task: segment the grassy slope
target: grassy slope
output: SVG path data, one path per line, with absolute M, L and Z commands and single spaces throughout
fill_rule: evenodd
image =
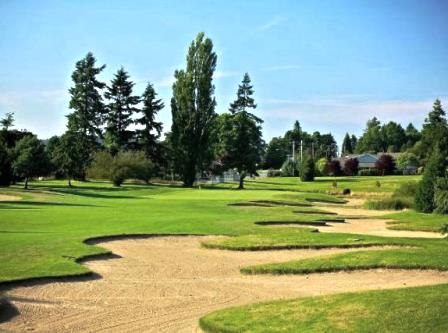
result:
M 200 325 L 206 331 L 212 333 L 229 333 L 246 332 L 250 333 L 267 332 L 277 333 L 300 332 L 387 332 L 395 333 L 420 332 L 448 332 L 448 285 L 435 286 L 357 293 L 342 294 L 331 296 L 306 298 L 297 300 L 279 301 L 234 308 L 213 313 L 201 318 Z

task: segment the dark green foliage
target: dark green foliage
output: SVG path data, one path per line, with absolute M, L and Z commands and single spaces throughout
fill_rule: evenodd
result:
M 395 169 L 395 163 L 391 155 L 386 154 L 382 154 L 376 162 L 375 164 L 375 168 L 378 169 L 381 175 L 392 175 Z
M 434 196 L 434 192 L 436 181 L 438 177 L 444 177 L 446 168 L 446 161 L 444 156 L 443 156 L 438 148 L 436 148 L 431 155 L 427 164 L 424 170 L 423 176 L 421 180 L 417 189 L 415 200 L 415 204 L 416 210 L 422 212 L 427 213 L 431 213 L 435 208 Z
M 421 138 L 421 133 L 416 129 L 412 123 L 409 123 L 405 130 L 406 140 L 405 148 L 410 148 L 414 146 Z
M 356 148 L 356 152 L 359 153 L 371 152 L 374 153 L 381 151 L 383 144 L 381 138 L 381 124 L 379 120 L 375 117 L 367 121 L 366 129 L 364 131 L 363 135 L 359 139 Z
M 148 159 L 143 151 L 120 151 L 113 155 L 105 151 L 97 153 L 88 171 L 89 176 L 98 179 L 110 179 L 115 186 L 119 186 L 127 179 L 135 179 L 142 180 L 148 183 L 153 173 L 153 163 Z
M 381 130 L 382 140 L 383 144 L 382 151 L 395 152 L 399 152 L 404 145 L 406 144 L 407 140 L 405 132 L 401 125 L 392 121 L 382 126 Z
M 105 110 L 101 95 L 101 91 L 105 86 L 105 84 L 97 80 L 96 76 L 102 72 L 106 65 L 95 67 L 96 60 L 90 51 L 83 60 L 77 61 L 75 70 L 72 75 L 74 86 L 68 90 L 71 96 L 69 107 L 74 111 L 68 115 L 68 128 L 70 132 L 78 133 L 81 137 L 78 141 L 81 145 L 79 148 L 84 150 L 83 158 L 77 161 L 79 164 L 79 169 L 83 171 L 79 178 L 84 178 L 85 171 L 91 161 L 93 153 L 98 147 L 100 139 L 102 135 L 100 126 L 103 124 Z
M 441 153 L 446 156 L 448 155 L 448 128 L 447 121 L 445 117 L 445 112 L 442 107 L 440 100 L 436 99 L 433 105 L 433 110 L 429 113 L 427 118 L 425 119 L 425 123 L 423 124 L 421 144 L 422 146 L 420 151 L 423 156 L 429 156 L 436 146 L 437 145 Z
M 10 127 L 12 127 L 14 123 L 14 113 L 10 113 L 10 112 L 5 114 L 4 119 L 3 117 L 0 121 L 0 124 L 2 128 L 3 131 L 8 131 Z
M 25 179 L 24 189 L 28 189 L 28 182 L 29 178 L 46 175 L 48 172 L 49 164 L 49 160 L 45 150 L 45 146 L 33 135 L 29 135 L 19 141 L 14 149 L 13 155 L 14 159 L 12 164 L 12 168 L 15 176 Z
M 301 164 L 300 171 L 300 177 L 302 181 L 306 182 L 310 181 L 314 181 L 315 171 L 315 165 L 314 161 L 311 156 L 307 155 L 305 155 L 303 160 Z
M 288 148 L 289 146 L 284 138 L 280 137 L 273 137 L 267 146 L 265 155 L 264 160 L 264 167 L 269 169 L 270 168 L 279 169 L 282 165 L 285 160 L 288 153 Z
M 238 87 L 237 96 L 236 100 L 232 104 L 231 102 L 229 110 L 232 115 L 239 112 L 244 112 L 250 109 L 254 109 L 257 107 L 252 96 L 254 92 L 253 90 L 253 86 L 251 85 L 251 81 L 248 73 L 245 73 L 242 82 Z
M 113 155 L 122 149 L 130 148 L 131 140 L 134 139 L 134 132 L 129 130 L 129 126 L 134 122 L 132 118 L 133 114 L 139 111 L 135 106 L 141 101 L 139 96 L 132 95 L 134 83 L 129 80 L 129 76 L 122 66 L 116 73 L 110 87 L 108 87 L 105 96 L 109 101 L 107 108 L 107 113 L 106 120 L 107 122 L 105 138 L 105 145 Z
M 136 120 L 136 124 L 142 125 L 142 129 L 137 130 L 137 134 L 139 146 L 143 149 L 151 160 L 160 164 L 162 160 L 160 143 L 158 141 L 163 127 L 161 122 L 157 122 L 155 118 L 158 112 L 164 108 L 164 104 L 161 99 L 157 99 L 157 94 L 153 87 L 149 82 L 142 96 L 143 107 L 140 111 L 142 116 Z
M 216 66 L 217 57 L 213 49 L 213 42 L 201 32 L 191 44 L 188 52 L 186 70 L 175 70 L 175 81 L 173 85 L 173 96 L 171 102 L 172 121 L 171 138 L 176 170 L 181 176 L 185 186 L 192 186 L 195 180 L 196 174 L 207 166 L 211 160 L 211 138 L 213 122 L 216 116 L 215 110 L 214 87 L 212 79 Z
M 252 176 L 257 174 L 257 168 L 260 163 L 264 144 L 262 137 L 261 125 L 263 121 L 248 111 L 251 109 L 256 109 L 256 105 L 252 97 L 253 91 L 249 75 L 246 73 L 241 84 L 238 89 L 237 98 L 230 106 L 230 114 L 223 114 L 219 119 L 219 131 L 218 129 L 219 145 L 218 152 L 221 162 L 225 169 L 234 168 L 238 170 L 240 176 L 239 189 L 244 188 L 244 178 L 248 175 Z
M 82 168 L 83 165 L 78 161 L 86 157 L 82 141 L 84 138 L 80 133 L 71 131 L 70 130 L 61 136 L 50 156 L 51 160 L 57 174 L 68 179 L 68 185 L 71 186 L 71 180 L 75 178 L 79 178 L 83 175 L 84 171 Z
M 344 155 L 353 154 L 354 150 L 354 148 L 352 145 L 352 141 L 348 133 L 346 133 L 346 134 L 343 141 L 341 149 L 343 157 Z
M 444 177 L 445 178 L 438 178 L 436 182 L 435 189 L 435 193 L 434 200 L 435 208 L 434 212 L 440 214 L 448 214 L 448 178 Z
M 11 184 L 13 176 L 12 174 L 11 163 L 11 157 L 9 152 L 6 146 L 2 140 L 0 140 L 0 186 L 8 186 Z
M 359 168 L 359 162 L 357 158 L 351 158 L 346 161 L 345 161 L 343 169 L 344 174 L 348 176 L 354 176 L 358 174 Z

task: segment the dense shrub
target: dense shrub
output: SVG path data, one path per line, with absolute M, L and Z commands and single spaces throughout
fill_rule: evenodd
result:
M 358 171 L 358 175 L 361 176 L 379 176 L 380 174 L 379 170 L 373 168 L 371 169 L 362 169 Z
M 327 166 L 328 170 L 328 174 L 332 176 L 340 176 L 342 175 L 342 171 L 340 163 L 338 160 L 332 160 L 330 161 L 329 161 Z
M 435 208 L 434 212 L 440 214 L 448 214 L 448 178 L 439 178 L 436 182 L 434 200 Z
M 342 192 L 343 195 L 350 195 L 351 194 L 351 190 L 348 188 L 344 188 Z
M 91 166 L 88 171 L 88 176 L 92 178 L 107 179 L 111 180 L 115 186 L 119 186 L 127 179 L 138 179 L 149 183 L 153 170 L 153 164 L 145 155 L 143 151 L 120 151 L 114 156 L 107 152 L 104 151 L 97 153 Z
M 446 165 L 445 158 L 440 152 L 438 148 L 436 148 L 430 157 L 424 170 L 422 179 L 419 183 L 416 193 L 415 200 L 415 206 L 418 211 L 427 213 L 431 213 L 435 208 L 434 195 L 434 191 L 436 183 L 438 177 L 444 177 Z
M 267 173 L 267 177 L 280 177 L 282 176 L 282 172 L 281 170 L 269 169 Z
M 287 159 L 283 164 L 281 168 L 282 176 L 287 177 L 298 176 L 299 174 L 298 165 L 297 161 L 294 161 L 290 159 Z
M 314 181 L 315 171 L 315 166 L 314 161 L 311 156 L 305 156 L 302 162 L 300 170 L 300 177 L 302 181 Z
M 374 167 L 380 171 L 378 172 L 382 175 L 388 175 L 392 174 L 395 169 L 395 163 L 391 155 L 386 154 L 382 154 L 376 162 Z
M 319 159 L 316 164 L 316 171 L 318 175 L 322 176 L 326 176 L 328 173 L 328 162 L 327 158 L 323 157 L 324 158 Z
M 359 166 L 359 162 L 357 158 L 349 158 L 344 164 L 344 166 L 343 171 L 345 175 L 350 176 L 354 176 L 358 174 Z

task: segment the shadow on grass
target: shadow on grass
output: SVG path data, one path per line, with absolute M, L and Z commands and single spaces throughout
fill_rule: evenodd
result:
M 66 203 L 60 202 L 52 202 L 30 201 L 26 201 L 20 200 L 18 201 L 8 201 L 8 205 L 6 206 L 15 207 L 11 209 L 22 209 L 22 207 L 23 206 L 41 207 L 42 206 L 60 206 L 65 207 L 63 206 L 72 207 L 102 207 L 97 205 L 83 204 Z M 1 206 L 0 204 L 0 208 L 5 208 Z M 23 207 L 25 210 L 26 208 L 27 207 Z

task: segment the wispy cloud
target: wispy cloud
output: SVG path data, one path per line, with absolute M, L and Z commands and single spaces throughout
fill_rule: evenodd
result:
M 294 70 L 301 69 L 302 67 L 298 65 L 277 65 L 279 66 L 274 66 L 266 67 L 261 70 L 265 71 L 277 71 Z
M 281 16 L 275 16 L 268 21 L 263 24 L 258 26 L 256 30 L 259 31 L 266 31 L 286 21 L 286 18 Z
M 335 96 L 300 100 L 278 99 L 264 99 L 260 101 L 260 109 L 266 119 L 300 120 L 312 124 L 318 124 L 327 125 L 355 124 L 357 128 L 353 128 L 352 131 L 358 130 L 363 128 L 367 120 L 375 116 L 382 121 L 396 121 L 405 124 L 411 121 L 420 124 L 431 109 L 434 99 L 430 98 L 419 100 L 380 100 L 357 98 L 358 97 Z

